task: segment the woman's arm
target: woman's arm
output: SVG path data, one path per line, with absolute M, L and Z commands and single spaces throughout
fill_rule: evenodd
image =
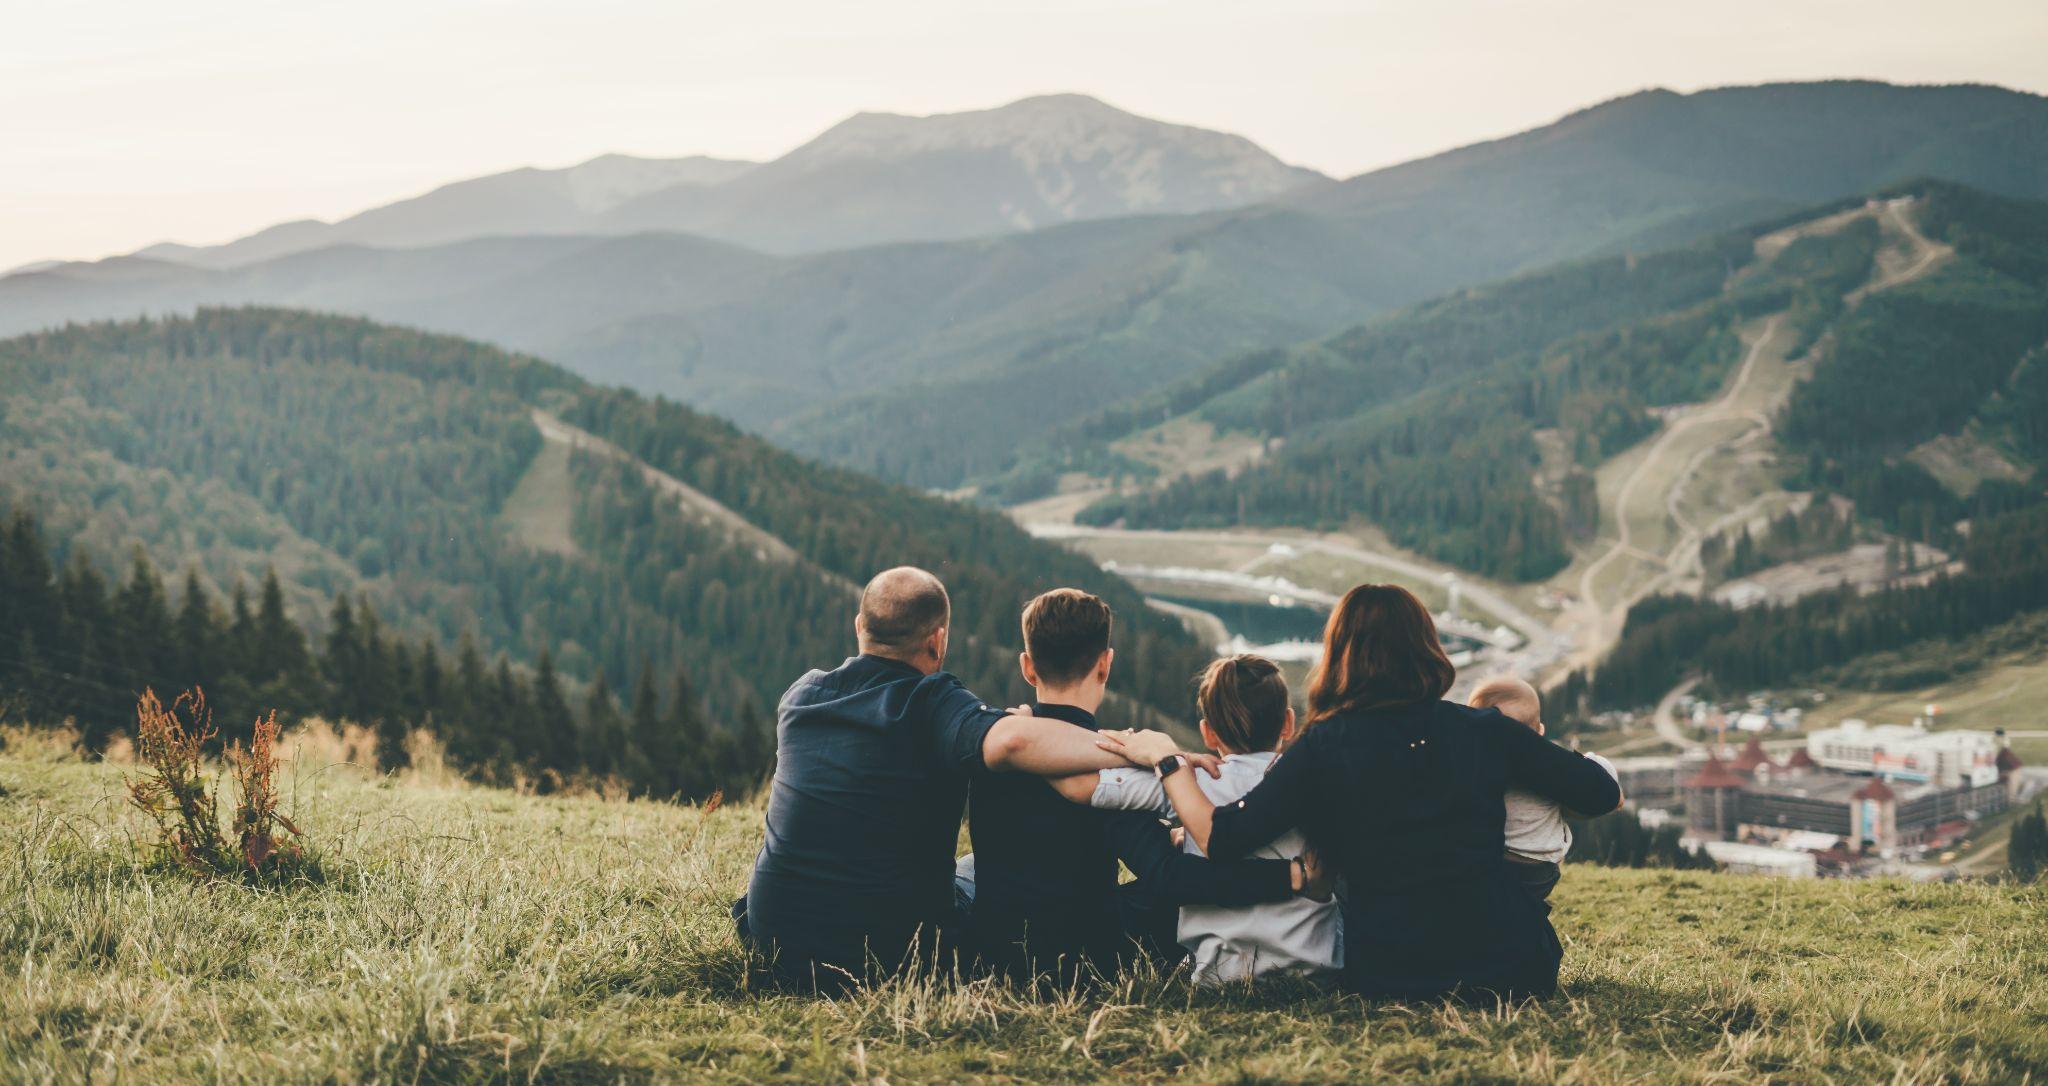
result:
M 1616 777 L 1592 759 L 1553 743 L 1527 728 L 1503 719 L 1498 723 L 1508 736 L 1506 750 L 1509 779 L 1512 785 L 1548 798 L 1568 810 L 1591 817 L 1611 812 L 1621 805 L 1621 791 Z
M 1210 801 L 1195 779 L 1192 765 L 1163 778 L 1164 789 L 1190 838 L 1211 859 L 1235 859 L 1297 827 L 1307 807 L 1309 758 L 1300 756 L 1306 735 L 1285 755 L 1277 759 L 1261 783 L 1239 801 L 1219 808 Z M 1105 748 L 1121 753 L 1135 766 L 1147 770 L 1178 751 L 1170 737 L 1156 731 L 1105 735 Z

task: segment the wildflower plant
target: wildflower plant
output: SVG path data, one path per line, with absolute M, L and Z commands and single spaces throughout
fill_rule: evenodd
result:
M 233 742 L 225 752 L 226 767 L 236 786 L 232 823 L 224 831 L 220 817 L 221 781 L 209 786 L 206 751 L 218 736 L 202 690 L 195 688 L 178 696 L 168 708 L 148 689 L 138 699 L 136 751 L 143 770 L 139 776 L 124 778 L 130 803 L 148 816 L 157 830 L 156 850 L 177 866 L 201 877 L 276 880 L 299 871 L 306 858 L 299 828 L 280 811 L 276 786 L 278 722 L 274 711 L 256 721 L 248 747 Z

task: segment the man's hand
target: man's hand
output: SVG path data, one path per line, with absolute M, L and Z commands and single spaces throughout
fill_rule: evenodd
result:
M 1152 768 L 1165 759 L 1180 752 L 1178 744 L 1169 736 L 1159 731 L 1145 730 L 1102 733 L 1098 746 L 1124 758 L 1134 766 L 1141 768 Z

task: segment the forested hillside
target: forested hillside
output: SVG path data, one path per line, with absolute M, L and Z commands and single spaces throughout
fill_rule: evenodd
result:
M 1103 407 L 1130 403 L 1246 351 L 1319 337 L 1450 290 L 1590 255 L 1655 252 L 1795 208 L 1931 174 L 2019 197 L 2048 198 L 2048 100 L 1998 88 L 1825 83 L 1634 95 L 1577 112 L 1549 126 L 1329 185 L 1310 185 L 1243 209 L 1069 222 L 1023 199 L 1039 231 L 1002 237 L 881 245 L 786 258 L 686 235 L 484 238 L 419 249 L 324 248 L 221 271 L 136 259 L 55 268 L 0 279 L 0 332 L 26 331 L 63 321 L 249 302 L 346 310 L 480 338 L 561 361 L 586 376 L 669 396 L 732 418 L 804 453 L 915 485 L 949 487 L 1002 473 L 1032 439 Z M 981 180 L 1017 181 L 1013 165 L 951 185 L 962 158 L 945 150 L 893 158 L 873 171 L 833 160 L 850 186 L 817 188 L 803 169 L 758 166 L 730 184 L 777 182 L 801 207 L 756 218 L 777 231 L 796 222 L 858 233 L 885 202 L 888 222 L 956 216 Z M 1546 536 L 1533 513 L 1509 511 L 1489 531 Z M 973 149 L 974 162 L 1031 159 L 1030 145 Z M 895 145 L 892 123 L 842 134 Z M 1547 545 L 1538 537 L 1528 559 L 1497 568 L 1540 570 Z M 686 218 L 655 221 L 664 228 L 716 229 Z M 1228 204 L 1163 201 L 1160 212 Z M 963 237 L 953 228 L 892 236 Z
M 2038 621 L 2009 638 L 2010 624 L 2048 609 L 2048 505 L 2036 504 L 1979 520 L 1961 546 L 1962 571 L 1921 584 L 1887 588 L 1865 596 L 1849 588 L 1807 597 L 1791 604 L 1746 609 L 1687 596 L 1656 596 L 1633 607 L 1618 647 L 1587 680 L 1582 676 L 1567 692 L 1572 701 L 1584 692 L 1589 709 L 1624 708 L 1653 704 L 1682 677 L 1693 673 L 1711 679 L 1711 689 L 1740 693 L 1839 676 L 1845 666 L 1855 664 L 1861 685 L 1907 690 L 1950 679 L 1973 665 L 1973 642 L 1990 638 L 1994 651 L 2038 646 L 2042 631 Z
M 1920 278 L 1848 304 L 1849 295 L 1871 279 L 1880 237 L 1870 218 L 1804 233 L 1776 252 L 1759 255 L 1758 238 L 1862 203 L 1850 201 L 1658 255 L 1591 260 L 1448 296 L 1306 347 L 1249 356 L 1195 382 L 1199 398 L 1172 389 L 1140 407 L 1103 414 L 1072 430 L 1086 451 L 1177 413 L 1264 438 L 1273 454 L 1236 474 L 1220 470 L 1104 499 L 1082 514 L 1086 521 L 1148 527 L 1254 522 L 1332 527 L 1363 518 L 1405 546 L 1488 574 L 1525 580 L 1545 577 L 1568 563 L 1572 534 L 1594 520 L 1591 469 L 1658 428 L 1652 410 L 1705 401 L 1721 387 L 1741 353 L 1738 328 L 1761 315 L 1781 313 L 1795 334 L 1794 356 L 1822 341 L 1812 378 L 1794 389 L 1783 422 L 1797 486 L 1839 491 L 1892 530 L 1930 542 L 1950 540 L 1956 519 L 2029 501 L 2025 476 L 2040 464 L 2040 346 L 2048 336 L 2048 281 L 2039 257 L 2048 204 L 1997 198 L 1946 184 L 1923 183 L 1887 195 L 1913 195 L 1922 230 L 1954 249 L 1955 257 Z M 1956 492 L 1905 453 L 1935 436 L 1964 433 L 1996 450 L 2015 475 Z M 1563 449 L 1565 464 L 1544 463 L 1541 434 Z
M 1067 551 L 1032 540 L 1001 516 L 808 463 L 689 408 L 593 386 L 549 364 L 476 344 L 343 318 L 277 310 L 202 310 L 193 318 L 79 326 L 0 342 L 0 500 L 38 514 L 58 569 L 125 566 L 136 546 L 174 580 L 190 569 L 202 594 L 218 602 L 276 570 L 278 610 L 306 628 L 324 660 L 341 600 L 405 640 L 451 652 L 466 639 L 523 665 L 548 660 L 573 685 L 621 687 L 643 675 L 688 675 L 718 720 L 761 718 L 791 678 L 850 653 L 853 587 L 882 565 L 916 562 L 938 571 L 955 593 L 954 669 L 993 699 L 1014 694 L 1017 610 L 1031 593 L 1059 584 L 1101 591 L 1121 613 L 1119 689 L 1178 715 L 1203 653 L 1173 620 L 1149 612 L 1128 586 Z M 543 439 L 535 411 L 565 419 L 638 460 Z M 177 690 L 193 678 L 182 669 L 109 681 Z M 41 664 L 89 679 L 103 648 L 83 643 L 71 664 Z M 19 659 L 48 659 L 10 630 L 0 649 Z M 120 719 L 110 696 L 87 724 L 102 733 Z

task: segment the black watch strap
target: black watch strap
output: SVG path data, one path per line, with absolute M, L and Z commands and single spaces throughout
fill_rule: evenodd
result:
M 1155 774 L 1162 780 L 1188 765 L 1186 756 L 1178 752 L 1163 759 L 1155 764 Z

